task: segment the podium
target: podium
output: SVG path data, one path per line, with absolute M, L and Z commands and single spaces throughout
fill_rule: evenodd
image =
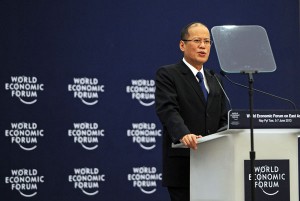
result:
M 198 139 L 198 149 L 190 152 L 190 201 L 242 201 L 247 200 L 245 193 L 245 170 L 244 166 L 245 160 L 249 160 L 250 140 L 250 129 L 230 129 Z M 300 135 L 300 129 L 254 129 L 255 139 L 256 160 L 283 160 L 288 161 L 289 165 L 288 173 L 284 172 L 276 172 L 281 175 L 283 181 L 289 180 L 289 201 L 299 201 L 298 174 L 298 135 Z M 273 197 L 265 200 L 274 200 L 274 192 L 281 193 L 283 190 L 278 187 L 265 189 L 257 184 L 256 188 Z M 275 171 L 279 171 L 277 166 L 271 167 L 264 166 L 265 170 L 270 172 L 270 174 L 264 174 L 269 177 L 273 177 L 278 179 Z M 183 145 L 176 145 L 174 147 L 183 147 Z M 276 182 L 279 187 L 281 181 Z M 261 201 L 257 197 L 256 201 Z M 270 183 L 266 183 L 268 186 Z

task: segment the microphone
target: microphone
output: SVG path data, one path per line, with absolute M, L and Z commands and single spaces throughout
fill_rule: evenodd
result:
M 288 102 L 292 104 L 295 111 L 296 110 L 297 110 L 295 103 L 288 99 L 281 97 L 278 96 L 267 92 L 263 91 L 253 88 L 253 90 L 263 94 L 267 95 L 283 100 Z M 224 77 L 230 82 L 236 85 L 249 89 L 249 87 L 239 83 L 235 82 L 228 77 L 224 71 L 220 71 L 220 74 Z
M 230 110 L 232 110 L 231 102 L 230 101 L 229 96 L 228 98 L 227 94 L 224 89 L 218 78 L 213 70 L 210 70 L 211 76 L 212 74 L 214 78 L 215 76 L 215 80 L 216 79 L 224 94 L 227 100 L 230 107 Z

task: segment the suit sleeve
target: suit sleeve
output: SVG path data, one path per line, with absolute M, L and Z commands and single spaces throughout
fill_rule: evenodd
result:
M 186 125 L 185 125 L 184 121 L 179 113 L 180 109 L 178 101 L 178 97 L 176 89 L 176 84 L 172 75 L 166 68 L 162 68 L 157 71 L 156 78 L 156 85 L 155 100 L 156 112 L 164 128 L 167 132 L 174 143 L 178 142 L 182 137 L 190 132 Z

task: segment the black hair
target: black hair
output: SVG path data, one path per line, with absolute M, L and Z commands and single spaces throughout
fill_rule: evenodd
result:
M 186 38 L 189 34 L 189 33 L 188 31 L 191 26 L 195 24 L 199 24 L 205 26 L 206 28 L 208 27 L 204 24 L 200 22 L 197 21 L 195 22 L 190 23 L 184 27 L 181 31 L 181 35 L 180 38 L 181 40 L 185 40 Z

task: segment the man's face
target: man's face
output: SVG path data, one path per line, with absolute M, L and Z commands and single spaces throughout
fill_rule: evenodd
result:
M 210 52 L 211 44 L 206 42 L 211 40 L 210 39 L 210 35 L 209 31 L 205 26 L 197 24 L 195 24 L 190 27 L 188 31 L 189 35 L 184 39 L 189 40 L 195 40 L 196 38 L 196 41 L 180 41 L 180 48 L 183 53 L 184 53 L 184 57 L 186 61 L 195 67 L 199 70 L 200 70 L 202 66 L 208 59 Z

